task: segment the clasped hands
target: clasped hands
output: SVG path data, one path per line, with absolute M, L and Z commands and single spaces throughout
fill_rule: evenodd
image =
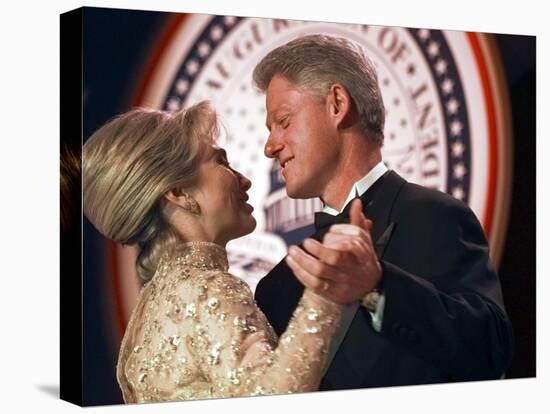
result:
M 304 286 L 318 294 L 336 303 L 345 304 L 361 299 L 378 285 L 382 276 L 382 269 L 375 252 L 370 232 L 373 222 L 366 218 L 362 211 L 362 204 L 360 198 L 352 201 L 350 212 L 350 224 L 338 224 L 332 225 L 324 237 L 322 243 L 310 238 L 305 239 L 303 243 L 304 251 L 296 246 L 291 246 L 286 261 L 298 279 Z

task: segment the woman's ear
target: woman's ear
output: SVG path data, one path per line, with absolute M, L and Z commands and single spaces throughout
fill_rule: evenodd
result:
M 354 124 L 354 120 L 353 101 L 347 89 L 341 83 L 333 83 L 330 88 L 327 99 L 327 102 L 329 113 L 334 122 L 335 128 L 342 127 L 346 128 Z
M 164 202 L 174 203 L 173 204 L 188 212 L 199 216 L 201 212 L 200 207 L 196 200 L 189 194 L 185 192 L 180 193 L 176 190 L 170 190 L 163 195 Z
M 163 195 L 163 199 L 162 197 L 164 203 L 168 202 L 173 203 L 177 205 L 179 205 L 178 202 L 179 204 L 178 196 L 177 196 L 173 193 L 175 192 L 171 190 L 169 191 Z

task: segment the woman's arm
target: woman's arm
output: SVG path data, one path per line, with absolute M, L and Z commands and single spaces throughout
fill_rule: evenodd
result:
M 217 396 L 235 396 L 267 394 L 276 394 L 313 391 L 318 389 L 330 341 L 339 324 L 341 313 L 341 306 L 326 300 L 308 290 L 305 291 L 286 330 L 278 341 L 274 338 L 273 330 L 268 324 L 266 317 L 256 305 L 249 288 L 245 283 L 230 274 L 225 273 L 213 279 L 208 289 L 208 298 L 205 310 L 201 317 L 210 338 L 211 347 L 206 362 Z

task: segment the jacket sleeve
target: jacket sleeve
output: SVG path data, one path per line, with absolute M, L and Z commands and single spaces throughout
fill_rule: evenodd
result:
M 402 241 L 391 247 L 397 249 L 391 256 L 395 258 L 398 251 L 402 252 L 407 270 L 387 260 L 382 260 L 385 304 L 381 334 L 391 341 L 404 347 L 442 370 L 451 381 L 494 379 L 501 377 L 511 361 L 513 344 L 512 328 L 505 312 L 498 277 L 491 263 L 487 242 L 478 220 L 470 209 L 456 202 L 444 209 L 428 210 L 422 213 L 430 216 L 429 220 L 413 218 L 423 226 L 409 225 Z

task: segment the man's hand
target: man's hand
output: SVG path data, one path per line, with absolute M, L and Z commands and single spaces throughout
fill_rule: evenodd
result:
M 343 304 L 350 303 L 361 298 L 377 286 L 382 276 L 382 270 L 374 249 L 370 233 L 372 222 L 365 217 L 362 211 L 361 199 L 353 200 L 350 210 L 350 218 L 351 224 L 339 224 L 333 225 L 325 236 L 322 244 L 312 239 L 306 239 L 303 244 L 305 251 L 295 246 L 290 247 L 286 261 L 296 276 L 306 287 L 320 295 L 335 302 Z

